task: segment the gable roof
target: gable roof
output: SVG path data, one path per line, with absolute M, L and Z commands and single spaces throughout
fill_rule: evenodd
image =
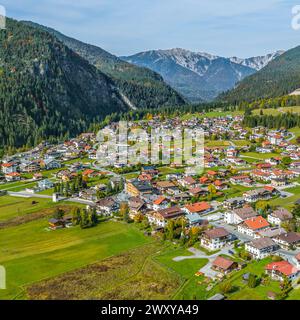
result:
M 224 270 L 228 270 L 234 263 L 235 262 L 231 260 L 223 257 L 222 256 L 218 256 L 212 263 L 212 265 L 222 269 Z
M 193 213 L 202 212 L 207 210 L 211 208 L 211 205 L 209 203 L 205 202 L 200 202 L 196 203 L 187 205 L 185 205 L 185 207 L 188 211 Z
M 283 221 L 286 220 L 292 219 L 293 217 L 293 215 L 287 210 L 283 208 L 278 208 L 278 209 L 271 213 L 270 215 L 279 219 Z
M 276 246 L 276 244 L 272 239 L 268 238 L 258 238 L 260 239 L 256 239 L 249 243 L 249 245 L 260 250 L 264 249 L 269 247 Z
M 257 214 L 252 207 L 248 206 L 250 207 L 245 207 L 237 209 L 234 209 L 233 212 L 237 215 L 243 220 L 246 220 L 253 217 L 257 216 Z
M 189 176 L 185 177 L 182 179 L 187 183 L 191 185 L 195 184 L 196 183 L 195 179 Z
M 298 269 L 287 261 L 281 261 L 277 262 L 273 262 L 268 264 L 265 268 L 267 270 L 275 270 L 287 276 L 293 275 L 294 274 L 298 272 Z
M 276 238 L 280 240 L 288 243 L 291 244 L 300 242 L 300 233 L 292 232 L 287 232 L 289 233 L 281 234 Z
M 206 230 L 204 233 L 206 236 L 212 239 L 217 238 L 225 237 L 229 235 L 229 232 L 225 229 L 221 227 L 219 228 L 215 228 L 210 230 Z
M 254 230 L 255 230 L 267 227 L 271 225 L 261 216 L 258 216 L 244 221 L 244 225 L 246 225 L 249 229 Z
M 153 203 L 155 205 L 159 205 L 165 201 L 166 199 L 167 201 L 167 198 L 163 196 L 161 196 L 157 198 Z

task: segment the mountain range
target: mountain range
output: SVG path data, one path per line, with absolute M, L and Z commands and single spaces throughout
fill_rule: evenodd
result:
M 277 96 L 287 94 L 300 87 L 300 46 L 285 52 L 280 51 L 264 56 L 242 59 L 236 57 L 226 58 L 205 53 L 197 53 L 182 49 L 160 50 L 147 51 L 128 57 L 118 57 L 96 46 L 87 44 L 64 35 L 56 30 L 30 22 L 22 22 L 7 18 L 7 28 L 0 32 L 0 149 L 11 147 L 34 146 L 42 140 L 64 139 L 89 129 L 92 124 L 100 121 L 112 113 L 120 113 L 141 108 L 181 107 L 189 101 L 195 102 L 216 99 L 231 102 Z
M 290 94 L 296 89 L 300 88 L 300 46 L 298 46 L 285 52 L 269 63 L 263 68 L 256 73 L 246 78 L 242 81 L 233 89 L 219 96 L 218 99 L 229 102 L 238 103 L 244 101 L 250 101 L 267 98 L 272 98 Z
M 283 50 L 263 56 L 242 59 L 236 57 L 226 58 L 202 52 L 194 52 L 179 48 L 167 50 L 154 50 L 138 53 L 134 55 L 119 57 L 123 60 L 142 67 L 146 67 L 162 75 L 165 81 L 184 96 L 191 102 L 208 101 L 214 99 L 222 92 L 233 88 L 238 82 L 262 69 L 271 61 L 282 54 Z
M 175 106 L 179 106 L 185 103 L 185 100 L 173 89 L 165 83 L 161 75 L 147 68 L 137 66 L 124 61 L 112 54 L 99 47 L 85 43 L 73 38 L 67 36 L 51 28 L 28 21 L 23 21 L 25 24 L 47 32 L 54 36 L 70 49 L 86 60 L 114 81 L 119 91 L 131 108 L 156 108 L 170 105 Z

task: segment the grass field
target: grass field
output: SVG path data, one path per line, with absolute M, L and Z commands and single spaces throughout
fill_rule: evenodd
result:
M 26 285 L 76 269 L 106 258 L 145 244 L 150 242 L 152 238 L 147 238 L 133 226 L 115 222 L 104 222 L 93 228 L 83 230 L 78 227 L 53 231 L 48 231 L 44 228 L 47 226 L 47 219 L 41 219 L 36 221 L 5 229 L 0 231 L 0 264 L 6 268 L 7 276 L 7 290 L 0 291 L 0 299 L 25 298 L 23 288 Z
M 232 143 L 239 147 L 247 146 L 251 144 L 249 141 L 245 140 L 235 140 L 231 141 L 234 142 Z
M 230 146 L 230 145 L 229 141 L 217 140 L 208 140 L 210 141 L 205 141 L 205 147 L 225 147 Z
M 272 115 L 274 116 L 279 115 L 281 114 L 290 112 L 291 113 L 300 114 L 300 106 L 294 106 L 290 107 L 274 108 L 267 108 L 263 109 L 263 114 L 266 115 Z M 260 115 L 260 113 L 261 109 L 256 109 L 251 112 L 255 115 Z
M 29 214 L 37 211 L 57 205 L 50 200 L 52 199 L 32 198 L 26 198 L 6 196 L 2 196 L 0 199 L 0 222 L 3 221 L 14 218 L 18 216 Z M 37 203 L 33 204 L 33 202 L 34 201 Z
M 208 260 L 206 259 L 188 259 L 180 261 L 174 261 L 173 258 L 177 256 L 188 256 L 192 254 L 185 249 L 169 250 L 154 259 L 170 270 L 177 273 L 181 278 L 181 285 L 176 292 L 172 298 L 181 300 L 184 299 L 195 299 L 193 298 L 201 299 L 205 299 L 206 286 L 203 284 L 199 284 L 203 278 L 203 276 L 199 277 L 196 277 L 195 274 L 200 269 L 207 264 Z
M 288 209 L 292 209 L 293 205 L 294 207 L 294 202 L 298 200 L 300 197 L 300 186 L 299 186 L 283 190 L 294 194 L 293 196 L 285 198 L 278 198 L 269 201 L 270 204 L 276 206 L 280 206 L 284 207 Z
M 80 269 L 69 272 L 49 280 L 34 284 L 27 289 L 29 298 L 34 299 L 85 299 L 89 297 L 96 299 L 168 299 L 178 287 L 180 284 L 180 277 L 174 273 L 170 272 L 152 260 L 152 256 L 162 249 L 163 245 L 161 243 L 153 242 L 103 260 L 95 264 L 90 265 Z
M 177 249 L 172 246 L 156 242 L 152 242 L 103 260 L 94 264 L 72 271 L 63 274 L 56 277 L 27 286 L 26 291 L 30 299 L 85 299 L 89 297 L 96 299 L 169 299 L 173 298 L 180 299 L 191 299 L 196 297 L 200 299 L 204 299 L 206 286 L 197 284 L 204 277 L 197 277 L 193 274 L 208 262 L 206 259 L 193 259 L 176 262 L 171 259 L 179 255 L 190 255 L 190 252 L 185 249 Z
M 223 111 L 212 111 L 203 114 L 201 113 L 196 113 L 190 114 L 188 113 L 182 116 L 181 119 L 184 120 L 188 120 L 194 118 L 203 119 L 201 118 L 206 118 L 223 117 L 229 115 L 234 116 L 243 114 L 243 111 L 227 111 L 229 112 Z
M 277 157 L 280 155 L 276 153 L 265 153 L 249 152 L 244 152 L 246 153 L 242 153 L 240 154 L 246 157 L 253 158 L 251 159 L 263 160 L 268 159 L 273 157 Z M 246 161 L 246 158 L 245 159 Z

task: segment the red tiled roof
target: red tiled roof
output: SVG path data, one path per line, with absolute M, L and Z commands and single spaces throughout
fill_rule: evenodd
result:
M 152 180 L 152 176 L 149 174 L 143 173 L 139 175 L 138 178 L 139 180 L 144 181 L 150 181 Z
M 225 183 L 219 180 L 217 180 L 213 183 L 217 186 L 221 186 Z
M 204 183 L 209 180 L 207 177 L 202 177 L 198 180 L 202 183 Z
M 200 202 L 192 204 L 188 205 L 185 205 L 185 207 L 189 212 L 193 212 L 193 213 L 205 211 L 211 208 L 210 204 L 206 202 Z
M 20 176 L 20 174 L 16 172 L 14 172 L 6 174 L 6 176 L 12 176 L 10 177 L 16 176 Z
M 233 261 L 220 256 L 218 256 L 212 263 L 212 265 L 222 269 L 224 270 L 228 270 L 234 263 Z
M 158 197 L 153 203 L 153 204 L 158 205 L 159 205 L 164 201 L 166 200 L 166 197 L 162 196 Z
M 267 227 L 270 225 L 262 216 L 258 216 L 244 221 L 244 224 L 249 228 L 253 230 L 255 230 Z
M 218 173 L 216 171 L 210 170 L 206 172 L 208 173 L 207 174 L 211 175 L 215 175 Z
M 16 164 L 14 163 L 4 163 L 3 162 L 2 167 L 10 167 Z
M 264 190 L 265 189 L 269 191 L 272 191 L 277 190 L 273 187 L 271 186 L 264 186 Z
M 289 276 L 297 272 L 298 271 L 296 267 L 295 267 L 287 261 L 280 261 L 278 262 L 273 262 L 268 264 L 265 268 L 267 270 L 275 270 L 287 276 Z
M 82 175 L 85 176 L 89 175 L 95 172 L 94 170 L 90 169 L 85 169 L 87 170 L 83 171 Z

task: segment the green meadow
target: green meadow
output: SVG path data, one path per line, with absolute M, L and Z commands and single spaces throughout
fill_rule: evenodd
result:
M 39 219 L 39 220 L 0 230 L 0 264 L 6 268 L 7 278 L 7 290 L 0 290 L 0 299 L 22 299 L 26 298 L 24 287 L 30 284 L 47 278 L 54 277 L 68 271 L 83 267 L 86 265 L 120 253 L 145 244 L 150 242 L 152 238 L 147 238 L 138 230 L 133 226 L 121 223 L 113 222 L 101 222 L 98 226 L 88 229 L 83 230 L 77 227 L 52 231 L 47 230 L 47 219 Z

